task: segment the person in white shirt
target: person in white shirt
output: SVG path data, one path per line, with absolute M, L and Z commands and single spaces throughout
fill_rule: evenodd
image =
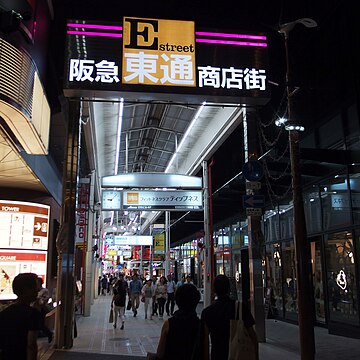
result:
M 174 312 L 175 302 L 175 295 L 176 285 L 174 280 L 172 274 L 169 274 L 167 278 L 168 281 L 167 286 L 167 297 L 166 308 L 166 312 L 168 316 L 172 316 Z

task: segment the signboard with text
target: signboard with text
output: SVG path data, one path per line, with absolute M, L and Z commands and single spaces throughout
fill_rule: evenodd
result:
M 270 98 L 270 90 L 267 85 L 268 69 L 267 39 L 264 34 L 212 29 L 197 29 L 194 21 L 186 21 L 125 17 L 122 23 L 109 23 L 79 20 L 69 21 L 67 25 L 67 36 L 64 92 L 66 96 L 105 96 L 120 92 L 125 99 L 147 100 L 151 99 L 168 100 L 174 99 L 193 103 L 207 101 L 237 104 L 242 103 L 261 105 L 267 103 Z
M 0 295 L 0 299 L 12 299 L 16 298 L 12 291 L 12 282 L 15 276 L 24 272 L 34 272 L 45 280 L 47 265 L 47 256 L 49 227 L 50 207 L 42 204 L 14 201 L 0 200 Z
M 178 211 L 199 210 L 203 210 L 202 191 L 123 191 L 123 209 L 132 210 L 174 210 Z

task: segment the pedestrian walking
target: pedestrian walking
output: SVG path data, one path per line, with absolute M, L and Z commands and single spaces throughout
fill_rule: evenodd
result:
M 113 294 L 112 301 L 111 305 L 113 309 L 113 326 L 115 330 L 117 326 L 117 321 L 118 317 L 120 317 L 122 324 L 120 329 L 122 330 L 124 329 L 125 317 L 125 312 L 126 296 L 128 291 L 127 284 L 123 279 L 123 276 L 120 276 L 120 279 L 118 280 L 113 288 Z
M 157 276 L 153 274 L 152 279 L 153 286 L 155 290 L 153 298 L 152 307 L 152 315 L 158 315 L 157 311 L 158 305 L 156 295 L 157 280 Z
M 141 294 L 144 300 L 145 318 L 146 319 L 147 319 L 148 313 L 148 308 L 150 312 L 150 320 L 152 320 L 152 307 L 153 297 L 155 294 L 155 290 L 156 290 L 151 279 L 149 279 L 145 284 L 142 289 Z
M 136 317 L 137 313 L 137 309 L 139 308 L 140 300 L 140 296 L 142 288 L 142 283 L 140 279 L 139 280 L 138 275 L 136 272 L 133 276 L 133 280 L 130 283 L 129 290 L 130 298 L 131 296 L 133 316 Z
M 167 296 L 167 287 L 166 280 L 165 276 L 161 276 L 156 288 L 156 295 L 158 306 L 159 315 L 159 319 L 163 319 L 165 304 Z
M 230 299 L 230 282 L 227 276 L 223 275 L 217 275 L 213 281 L 214 291 L 217 296 L 217 300 L 212 304 L 204 309 L 201 314 L 201 319 L 204 326 L 204 359 L 209 360 L 209 334 L 211 341 L 211 360 L 227 360 L 229 351 L 230 324 L 230 320 L 235 318 L 235 300 Z M 252 340 L 258 349 L 256 334 L 253 328 L 255 321 L 247 305 L 243 302 L 242 307 L 242 318 L 245 326 Z M 258 352 L 255 357 L 258 358 Z
M 176 284 L 174 280 L 173 279 L 172 274 L 169 274 L 167 278 L 167 295 L 166 310 L 167 316 L 172 316 L 174 312 L 175 302 L 175 296 Z
M 166 320 L 163 325 L 156 355 L 159 360 L 171 359 L 172 360 L 185 360 L 193 358 L 194 353 L 197 346 L 201 349 L 199 336 L 200 322 L 196 312 L 196 307 L 200 300 L 200 294 L 196 287 L 192 284 L 187 284 L 180 287 L 176 293 L 175 297 L 176 303 L 179 309 L 174 314 L 174 316 Z M 181 339 L 181 344 L 179 347 L 179 339 Z M 197 359 L 202 358 L 197 356 Z
M 108 284 L 108 280 L 106 275 L 104 274 L 101 280 L 101 293 L 102 295 L 106 295 Z

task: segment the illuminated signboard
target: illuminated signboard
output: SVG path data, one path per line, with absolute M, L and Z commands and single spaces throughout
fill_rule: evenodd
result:
M 102 23 L 79 20 L 70 21 L 67 25 L 66 68 L 64 91 L 66 96 L 107 96 L 103 92 L 112 93 L 121 91 L 125 99 L 168 100 L 172 99 L 195 102 L 210 101 L 235 104 L 242 103 L 263 105 L 270 99 L 270 91 L 267 85 L 268 71 L 268 61 L 266 35 L 257 33 L 244 33 L 240 32 L 197 29 L 194 22 L 190 21 L 167 20 L 124 17 L 123 23 Z
M 46 205 L 32 203 L 12 201 L 4 201 L 0 200 L 0 299 L 12 299 L 16 298 L 12 291 L 12 282 L 15 276 L 24 272 L 33 272 L 42 277 L 45 281 L 47 265 L 47 257 L 49 226 L 50 207 Z
M 174 210 L 178 211 L 197 210 L 203 210 L 202 191 L 123 191 L 123 208 L 130 210 Z
M 136 84 L 186 86 L 196 86 L 195 57 L 195 22 L 187 21 L 143 19 L 128 17 L 123 18 L 123 47 L 122 78 L 125 84 Z
M 128 245 L 135 246 L 137 245 L 142 246 L 153 245 L 153 237 L 151 236 L 135 236 L 137 235 L 131 236 L 121 236 L 119 235 L 114 237 L 114 244 L 117 245 Z

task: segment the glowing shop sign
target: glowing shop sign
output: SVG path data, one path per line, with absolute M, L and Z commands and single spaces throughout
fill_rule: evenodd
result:
M 236 69 L 233 67 L 227 68 L 223 68 L 207 66 L 198 66 L 199 87 L 206 87 L 230 89 L 249 90 L 258 90 L 262 91 L 266 90 L 266 75 L 265 70 L 252 68 Z M 87 81 L 91 82 L 112 83 L 116 83 L 120 82 L 118 75 L 118 67 L 114 62 L 106 60 L 97 63 L 93 60 L 88 60 L 70 59 L 69 74 L 69 82 L 82 82 Z M 144 84 L 149 82 L 146 79 L 152 82 L 152 84 L 156 84 L 159 80 L 148 73 L 146 62 L 142 62 L 133 73 L 133 77 L 138 77 L 138 83 Z M 159 79 L 162 84 L 167 75 L 163 75 L 166 76 Z M 125 80 L 130 79 L 130 74 Z M 176 83 L 180 84 L 180 80 Z
M 193 21 L 164 20 L 124 17 L 123 22 L 123 58 L 122 77 L 124 83 L 131 84 L 168 85 L 175 86 L 196 86 L 195 67 L 195 25 Z

